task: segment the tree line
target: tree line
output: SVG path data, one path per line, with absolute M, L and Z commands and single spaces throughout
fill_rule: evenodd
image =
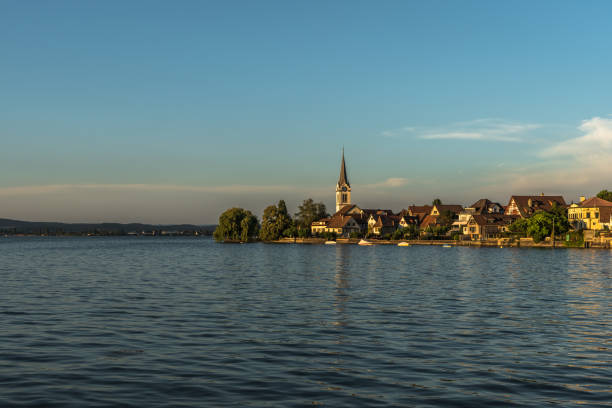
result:
M 289 214 L 285 201 L 281 199 L 277 205 L 270 205 L 264 209 L 263 215 L 260 223 L 256 216 L 249 211 L 241 208 L 231 208 L 222 213 L 219 219 L 219 223 L 213 235 L 216 241 L 233 241 L 246 242 L 258 239 L 269 241 L 277 240 L 284 237 L 310 237 L 312 222 L 330 216 L 322 202 L 315 202 L 311 197 L 304 200 L 293 217 Z

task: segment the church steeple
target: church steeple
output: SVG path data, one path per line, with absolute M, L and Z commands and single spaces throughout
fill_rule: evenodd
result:
M 338 186 L 340 187 L 343 185 L 347 185 L 350 189 L 350 185 L 346 172 L 346 168 L 344 154 L 344 147 L 342 150 L 342 157 L 340 171 L 340 175 L 338 183 Z
M 342 150 L 342 157 L 340 170 L 340 174 L 336 189 L 336 213 L 345 206 L 351 204 L 351 187 L 348 179 L 344 155 L 344 147 Z

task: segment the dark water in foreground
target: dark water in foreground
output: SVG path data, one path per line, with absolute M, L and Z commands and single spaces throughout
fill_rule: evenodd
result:
M 403 406 L 487 407 L 494 406 L 612 406 L 612 357 L 610 340 L 612 333 L 612 251 L 473 248 L 319 246 L 297 245 L 221 245 L 205 239 L 121 238 L 0 238 L 0 406 L 132 406 L 137 407 L 182 406 L 194 407 L 215 406 Z

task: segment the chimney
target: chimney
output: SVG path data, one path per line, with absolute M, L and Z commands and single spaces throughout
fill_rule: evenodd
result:
M 586 197 L 584 196 L 580 196 L 580 201 L 581 203 L 585 201 L 586 199 Z

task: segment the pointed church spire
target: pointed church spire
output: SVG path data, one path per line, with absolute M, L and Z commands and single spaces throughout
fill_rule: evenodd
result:
M 340 175 L 338 183 L 338 186 L 341 186 L 345 184 L 349 187 L 350 187 L 350 183 L 349 183 L 346 171 L 346 168 L 344 156 L 344 146 L 342 149 L 342 158 L 340 171 Z

